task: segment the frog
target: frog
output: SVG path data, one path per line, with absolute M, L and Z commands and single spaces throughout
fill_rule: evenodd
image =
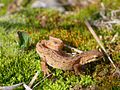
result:
M 92 62 L 96 61 L 103 57 L 103 53 L 97 50 L 95 50 L 85 51 L 79 54 L 74 55 L 74 56 L 71 54 L 69 54 L 64 51 L 63 50 L 64 44 L 62 40 L 61 39 L 50 36 L 49 39 L 50 40 L 43 40 L 39 41 L 36 45 L 36 50 L 39 55 L 40 56 L 42 60 L 41 63 L 41 67 L 44 74 L 44 75 L 48 75 L 50 71 L 47 66 L 48 65 L 54 68 L 60 69 L 65 71 L 68 70 L 74 70 L 76 75 L 77 75 L 81 72 L 80 71 L 81 66 L 86 64 Z

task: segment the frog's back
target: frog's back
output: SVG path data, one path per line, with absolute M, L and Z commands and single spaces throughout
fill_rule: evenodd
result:
M 62 51 L 56 51 L 48 48 L 44 45 L 43 41 L 40 43 L 39 43 L 36 45 L 37 49 L 38 52 L 41 57 L 45 57 L 46 63 L 50 66 L 54 68 L 56 68 L 64 70 L 72 70 L 73 69 L 73 65 L 75 64 L 78 59 L 77 60 L 77 57 L 75 61 L 71 56 L 67 54 Z
M 47 64 L 54 68 L 56 68 L 64 70 L 72 70 L 73 68 L 74 63 L 75 64 L 77 60 L 73 60 L 71 57 L 71 56 L 68 55 L 63 52 L 62 52 L 51 50 L 49 48 L 49 52 L 45 52 L 47 53 L 43 55 L 45 55 Z

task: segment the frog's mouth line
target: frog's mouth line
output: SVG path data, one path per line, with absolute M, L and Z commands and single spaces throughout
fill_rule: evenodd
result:
M 92 62 L 97 61 L 103 57 L 93 57 L 95 58 L 91 58 L 87 60 L 88 63 Z

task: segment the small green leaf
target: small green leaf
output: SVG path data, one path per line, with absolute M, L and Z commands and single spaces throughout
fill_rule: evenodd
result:
M 24 31 L 17 31 L 18 39 L 18 43 L 20 47 L 20 48 L 24 49 L 28 49 L 31 44 L 31 39 L 28 33 Z

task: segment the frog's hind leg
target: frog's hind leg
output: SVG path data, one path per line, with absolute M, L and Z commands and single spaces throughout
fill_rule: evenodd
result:
M 75 70 L 75 75 L 80 75 L 80 66 L 82 65 L 78 64 L 76 64 L 73 66 L 74 72 Z

